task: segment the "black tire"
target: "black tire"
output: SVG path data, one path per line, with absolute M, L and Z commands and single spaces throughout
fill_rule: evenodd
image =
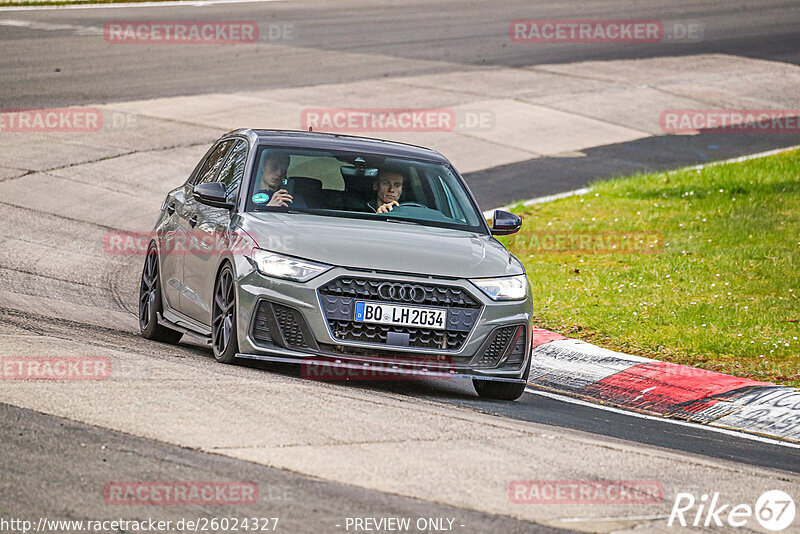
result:
M 147 253 L 140 283 L 139 308 L 139 323 L 141 335 L 147 339 L 176 345 L 182 337 L 183 333 L 166 327 L 159 324 L 157 314 L 162 311 L 162 300 L 159 276 L 158 255 L 155 245 L 151 244 Z
M 226 264 L 221 270 L 215 283 L 212 310 L 212 347 L 215 359 L 221 363 L 229 364 L 234 363 L 238 349 L 235 290 L 233 271 L 230 265 Z
M 481 398 L 499 400 L 507 400 L 511 401 L 516 400 L 522 396 L 527 385 L 527 381 L 530 371 L 530 361 L 522 377 L 523 383 L 516 383 L 495 381 L 479 380 L 473 379 L 473 385 L 477 393 Z

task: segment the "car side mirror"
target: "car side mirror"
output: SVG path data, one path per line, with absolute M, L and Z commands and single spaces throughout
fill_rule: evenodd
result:
M 233 208 L 235 205 L 227 200 L 227 194 L 224 184 L 217 182 L 212 182 L 195 185 L 193 192 L 193 198 L 199 202 L 213 207 L 229 209 Z
M 508 212 L 500 210 L 495 210 L 493 217 L 493 222 L 491 230 L 492 235 L 508 235 L 513 234 L 519 231 L 522 225 L 522 218 L 518 216 Z

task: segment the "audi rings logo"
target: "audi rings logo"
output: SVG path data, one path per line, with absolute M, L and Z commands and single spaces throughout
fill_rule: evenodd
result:
M 407 302 L 424 303 L 426 296 L 425 288 L 416 285 L 384 282 L 378 286 L 378 294 L 381 299 L 385 300 Z

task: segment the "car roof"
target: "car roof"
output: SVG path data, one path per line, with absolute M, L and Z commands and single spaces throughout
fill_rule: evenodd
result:
M 276 146 L 311 148 L 360 152 L 377 155 L 415 159 L 441 163 L 450 163 L 447 159 L 437 151 L 419 146 L 386 140 L 330 133 L 288 130 L 252 129 L 238 129 L 225 135 L 243 135 L 260 144 L 272 144 Z

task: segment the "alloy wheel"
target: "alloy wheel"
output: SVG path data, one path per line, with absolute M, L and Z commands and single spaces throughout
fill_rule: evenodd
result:
M 233 334 L 234 312 L 234 306 L 235 302 L 233 278 L 230 269 L 226 268 L 221 273 L 214 296 L 212 327 L 212 341 L 215 353 L 218 357 L 224 354 L 229 344 Z
M 152 248 L 148 251 L 143 271 L 140 285 L 139 316 L 140 327 L 143 331 L 148 327 L 151 320 L 153 310 L 156 304 L 158 276 L 157 256 Z

